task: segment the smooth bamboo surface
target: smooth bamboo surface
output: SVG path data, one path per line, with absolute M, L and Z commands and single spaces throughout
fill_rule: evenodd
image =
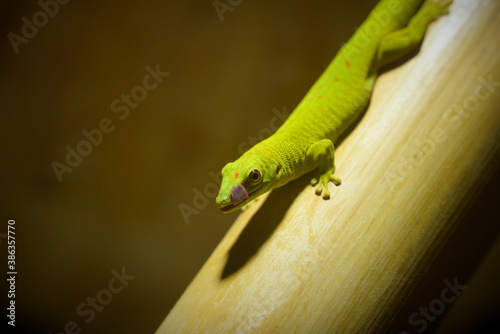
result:
M 500 1 L 473 0 L 455 0 L 450 13 L 431 25 L 419 53 L 401 65 L 383 74 L 377 81 L 371 104 L 363 118 L 342 142 L 336 152 L 337 174 L 343 179 L 340 187 L 331 186 L 332 199 L 323 201 L 308 184 L 312 175 L 308 175 L 272 192 L 240 215 L 159 328 L 157 333 L 368 333 L 384 331 L 408 297 L 431 261 L 438 255 L 459 217 L 497 166 L 500 149 L 500 44 L 497 39 L 500 28 Z

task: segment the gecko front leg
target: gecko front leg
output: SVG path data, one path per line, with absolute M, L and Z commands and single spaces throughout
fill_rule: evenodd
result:
M 311 185 L 316 187 L 315 192 L 318 196 L 323 194 L 323 199 L 330 199 L 330 193 L 328 188 L 328 184 L 331 180 L 337 186 L 341 184 L 340 178 L 334 174 L 335 169 L 334 158 L 334 147 L 332 141 L 328 139 L 323 139 L 309 146 L 306 153 L 306 159 L 312 166 L 319 166 L 318 173 L 318 177 L 311 179 Z

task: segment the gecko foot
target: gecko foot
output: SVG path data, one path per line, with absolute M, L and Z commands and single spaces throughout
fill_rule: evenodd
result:
M 433 11 L 433 18 L 437 19 L 439 16 L 450 13 L 449 12 L 449 8 L 450 6 L 453 2 L 453 0 L 428 0 L 424 3 L 423 8 Z
M 326 175 L 322 175 L 318 178 L 313 178 L 311 181 L 311 185 L 316 187 L 315 192 L 315 194 L 319 196 L 323 193 L 323 199 L 327 200 L 328 199 L 330 198 L 330 193 L 328 188 L 328 184 L 330 181 L 332 182 L 337 186 L 341 185 L 341 181 L 339 177 L 333 174 L 328 174 Z

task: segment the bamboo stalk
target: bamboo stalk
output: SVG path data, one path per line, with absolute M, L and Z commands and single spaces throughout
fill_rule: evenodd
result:
M 449 15 L 432 24 L 418 55 L 404 64 L 382 75 L 377 82 L 368 112 L 336 151 L 337 173 L 343 180 L 342 186 L 332 189 L 332 200 L 325 201 L 316 196 L 308 183 L 311 174 L 278 189 L 240 215 L 160 327 L 156 333 L 362 333 L 379 332 L 386 328 L 429 264 L 439 252 L 463 209 L 471 200 L 471 194 L 486 181 L 496 165 L 500 146 L 500 43 L 496 40 L 500 27 L 500 2 L 455 0 Z

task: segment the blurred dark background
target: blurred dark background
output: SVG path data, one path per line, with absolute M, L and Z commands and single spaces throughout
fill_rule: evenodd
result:
M 292 111 L 341 46 L 364 19 L 377 1 L 243 1 L 237 6 L 227 5 L 232 9 L 219 14 L 211 1 L 124 1 L 116 3 L 97 1 L 71 1 L 64 5 L 53 0 L 25 1 L 3 0 L 0 4 L 0 22 L 3 41 L 0 46 L 1 156 L 0 186 L 2 219 L 1 240 L 4 249 L 8 218 L 16 220 L 16 327 L 35 333 L 63 333 L 68 323 L 74 321 L 83 333 L 151 333 L 155 331 L 231 224 L 238 213 L 223 215 L 214 204 L 212 173 L 218 174 L 223 165 L 239 156 L 239 146 L 268 127 L 276 112 Z M 140 99 L 125 118 L 124 111 L 113 113 L 112 102 L 132 93 Z M 152 90 L 143 90 L 143 79 L 152 69 L 170 73 Z M 86 153 L 58 178 L 53 166 L 67 165 L 68 148 Z M 85 146 L 84 129 L 95 134 L 104 118 L 110 133 L 94 136 L 97 145 Z M 131 277 L 119 292 L 109 293 L 112 278 L 123 271 Z M 107 303 L 90 320 L 88 299 L 99 298 Z M 53 15 L 36 14 L 42 11 L 44 3 Z M 30 30 L 24 18 L 40 25 Z M 115 280 L 112 286 L 117 291 L 120 284 Z M 120 102 L 114 106 L 125 107 L 127 102 Z M 198 190 L 209 195 L 195 195 Z

